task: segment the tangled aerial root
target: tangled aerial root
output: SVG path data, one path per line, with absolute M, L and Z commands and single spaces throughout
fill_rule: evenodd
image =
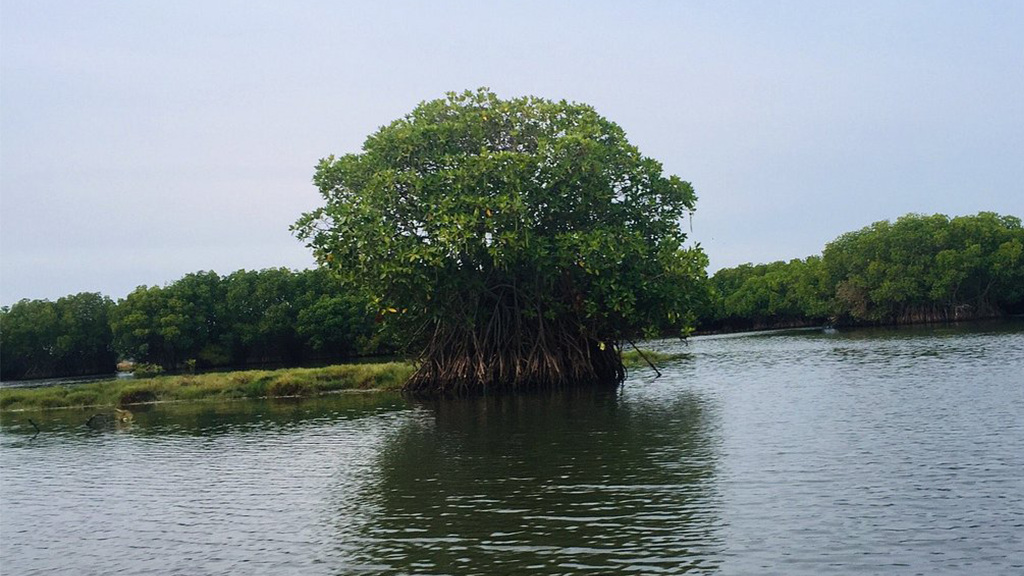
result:
M 550 330 L 529 331 L 519 330 L 507 335 L 477 334 L 469 330 L 437 330 L 420 357 L 419 367 L 404 387 L 405 391 L 417 395 L 456 395 L 550 389 L 622 383 L 625 373 L 618 344 L 606 343 L 582 335 Z

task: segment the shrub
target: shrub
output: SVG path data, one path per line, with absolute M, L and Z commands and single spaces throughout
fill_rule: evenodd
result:
M 164 373 L 164 368 L 158 364 L 148 363 L 140 363 L 135 365 L 133 373 L 136 378 L 147 378 L 156 376 Z

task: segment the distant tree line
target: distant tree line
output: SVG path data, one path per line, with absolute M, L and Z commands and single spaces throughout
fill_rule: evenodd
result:
M 378 310 L 367 297 L 346 288 L 331 271 L 320 269 L 295 272 L 281 268 L 219 275 L 213 272 L 194 272 L 166 286 L 140 287 L 118 302 L 96 293 L 82 293 L 52 300 L 24 300 L 0 310 L 0 378 L 12 379 L 111 373 L 119 359 L 155 364 L 168 370 L 256 364 L 292 364 L 398 350 L 401 334 L 381 331 L 380 319 L 391 310 Z M 720 331 L 834 324 L 890 324 L 971 319 L 1024 312 L 1024 229 L 1019 218 L 987 212 L 961 217 L 907 215 L 893 222 L 883 221 L 841 236 L 826 246 L 821 256 L 722 269 L 708 279 L 694 271 L 695 282 L 685 287 L 699 313 L 696 322 L 701 330 Z M 707 261 L 696 259 L 693 266 L 704 267 Z
M 96 293 L 80 293 L 53 301 L 23 300 L 0 310 L 0 378 L 12 379 L 112 373 L 119 358 L 158 365 L 169 371 L 191 365 L 203 368 L 267 363 L 293 365 L 309 361 L 383 352 L 390 348 L 385 336 L 376 335 L 375 317 L 366 300 L 345 290 L 332 273 L 321 269 L 296 272 L 281 268 L 256 271 L 241 270 L 224 277 L 213 272 L 194 272 L 166 286 L 141 286 L 118 302 Z
M 10 307 L 0 308 L 0 375 L 3 379 L 40 378 L 61 375 L 77 375 L 113 372 L 118 357 L 112 345 L 111 317 L 115 304 L 108 298 L 96 293 L 81 293 L 60 298 L 55 303 L 47 300 L 23 300 Z
M 718 271 L 710 279 L 712 298 L 700 324 L 703 330 L 725 330 L 785 327 L 826 323 L 849 324 L 893 324 L 974 319 L 1024 311 L 1024 233 L 1020 218 L 983 212 L 976 215 L 951 218 L 943 215 L 905 215 L 894 222 L 882 221 L 843 235 L 827 245 L 821 256 L 757 265 L 746 264 Z

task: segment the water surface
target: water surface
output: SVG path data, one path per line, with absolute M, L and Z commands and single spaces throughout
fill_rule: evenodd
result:
M 662 367 L 663 378 L 639 370 L 618 390 L 416 403 L 391 395 L 343 395 L 299 402 L 239 402 L 163 406 L 135 414 L 134 423 L 94 431 L 83 425 L 91 412 L 73 411 L 4 415 L 0 432 L 0 571 L 5 574 L 752 574 L 1020 574 L 1024 565 L 1024 324 L 1005 322 L 954 327 L 845 331 L 833 335 L 811 330 L 656 342 L 656 347 L 688 354 Z M 34 439 L 29 416 L 43 429 Z

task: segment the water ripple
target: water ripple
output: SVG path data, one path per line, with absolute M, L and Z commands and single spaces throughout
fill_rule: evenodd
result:
M 639 369 L 619 391 L 466 400 L 417 405 L 392 397 L 335 397 L 309 401 L 166 406 L 137 414 L 133 426 L 96 432 L 81 425 L 89 414 L 65 410 L 48 414 L 40 436 L 16 416 L 5 416 L 0 433 L 0 567 L 4 574 L 677 574 L 1024 573 L 1024 331 L 1019 324 L 957 328 L 854 331 L 828 335 L 807 331 L 656 342 L 658 348 L 688 355 L 662 367 L 662 379 Z

